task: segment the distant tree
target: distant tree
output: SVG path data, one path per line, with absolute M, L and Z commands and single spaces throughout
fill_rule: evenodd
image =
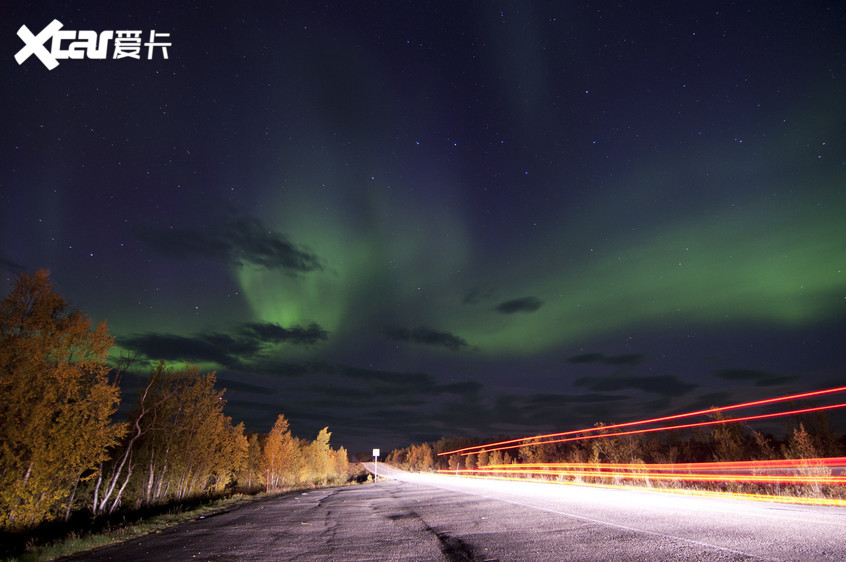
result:
M 711 431 L 712 444 L 714 451 L 713 460 L 726 462 L 744 460 L 745 448 L 743 436 L 743 426 L 738 422 L 727 422 L 730 418 L 720 411 L 717 411 L 709 416 L 716 421 L 725 421 L 721 423 L 712 426 Z
M 477 466 L 480 467 L 487 466 L 489 463 L 489 452 L 483 448 L 479 451 L 477 459 Z
M 784 452 L 787 459 L 812 459 L 820 456 L 814 442 L 813 436 L 806 430 L 803 422 L 800 422 L 798 427 L 794 429 L 793 433 L 789 440 Z
M 489 465 L 499 465 L 503 464 L 503 452 L 500 450 L 495 450 L 490 453 L 488 460 Z
M 125 425 L 111 423 L 119 402 L 119 389 L 108 381 L 107 353 L 113 342 L 103 322 L 93 329 L 89 318 L 81 312 L 69 310 L 68 302 L 54 292 L 46 269 L 31 275 L 21 274 L 13 283 L 12 291 L 0 304 L 0 527 L 27 528 L 47 519 L 67 514 L 72 504 L 78 483 L 96 476 L 98 465 L 107 458 L 109 448 L 117 443 L 125 431 Z
M 427 443 L 411 445 L 407 450 L 407 459 L 404 466 L 410 470 L 423 472 L 432 470 L 435 466 L 434 453 L 431 444 Z

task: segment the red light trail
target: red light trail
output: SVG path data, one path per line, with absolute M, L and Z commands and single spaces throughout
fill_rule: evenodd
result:
M 606 438 L 649 433 L 706 426 L 773 418 L 791 415 L 796 415 L 820 411 L 824 411 L 846 407 L 846 403 L 806 408 L 789 411 L 719 420 L 714 420 L 663 427 L 641 429 L 637 430 L 604 434 L 584 435 L 559 439 L 526 443 L 526 442 L 494 448 L 487 448 L 491 445 L 480 446 L 480 450 L 483 449 L 487 452 L 499 451 L 518 448 L 526 446 L 531 446 Z M 464 456 L 474 454 L 478 451 L 459 453 Z M 596 429 L 608 429 L 606 427 Z
M 539 435 L 462 448 L 438 453 L 438 456 L 456 454 L 469 455 L 484 449 L 488 452 L 518 448 L 527 446 L 620 436 L 705 426 L 759 419 L 767 419 L 782 416 L 800 414 L 846 407 L 846 404 L 841 404 L 802 409 L 785 412 L 721 420 L 716 420 L 641 430 L 593 435 L 584 435 L 597 432 L 675 420 L 715 413 L 762 406 L 781 402 L 825 396 L 846 391 L 846 386 L 748 402 L 722 407 L 717 407 L 681 414 L 591 428 Z M 527 443 L 528 440 L 540 440 L 556 437 L 575 436 L 581 436 Z

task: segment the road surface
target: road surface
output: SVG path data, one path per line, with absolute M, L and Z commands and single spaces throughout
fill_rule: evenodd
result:
M 411 474 L 379 465 L 380 480 L 376 484 L 311 491 L 251 503 L 230 511 L 81 555 L 80 560 L 168 559 L 281 560 L 777 560 L 846 560 L 846 509 L 666 495 L 653 492 L 589 488 L 539 483 L 473 480 L 430 474 Z

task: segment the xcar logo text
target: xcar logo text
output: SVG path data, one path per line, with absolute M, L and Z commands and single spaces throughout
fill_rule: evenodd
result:
M 142 30 L 103 31 L 99 33 L 89 30 L 76 31 L 72 30 L 62 30 L 63 24 L 55 19 L 35 36 L 26 25 L 22 25 L 17 33 L 25 45 L 15 54 L 15 60 L 20 65 L 34 54 L 50 71 L 59 65 L 59 60 L 72 59 L 87 59 L 101 60 L 109 58 L 109 48 L 113 46 L 111 59 L 131 58 L 140 59 L 143 45 L 147 50 L 147 59 L 151 60 L 156 49 L 161 49 L 163 58 L 168 60 L 168 49 L 172 43 L 159 41 L 170 38 L 170 34 L 151 30 L 148 35 L 149 41 L 142 43 Z

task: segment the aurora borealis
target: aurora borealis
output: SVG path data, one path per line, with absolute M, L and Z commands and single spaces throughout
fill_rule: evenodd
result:
M 138 367 L 163 359 L 216 371 L 227 392 L 227 414 L 262 433 L 284 412 L 296 434 L 311 436 L 328 424 L 335 442 L 356 451 L 461 435 L 520 435 L 640 418 L 843 384 L 846 357 L 846 7 L 837 2 L 704 4 L 574 3 L 256 3 L 248 7 L 223 2 L 111 4 L 43 3 L 6 9 L 2 30 L 4 119 L 0 173 L 0 258 L 4 295 L 14 274 L 48 267 L 61 294 L 96 320 L 105 319 L 121 350 L 139 353 Z M 37 59 L 15 63 L 20 25 L 40 31 L 54 18 L 68 29 L 154 29 L 171 34 L 168 60 L 66 60 L 49 72 Z

